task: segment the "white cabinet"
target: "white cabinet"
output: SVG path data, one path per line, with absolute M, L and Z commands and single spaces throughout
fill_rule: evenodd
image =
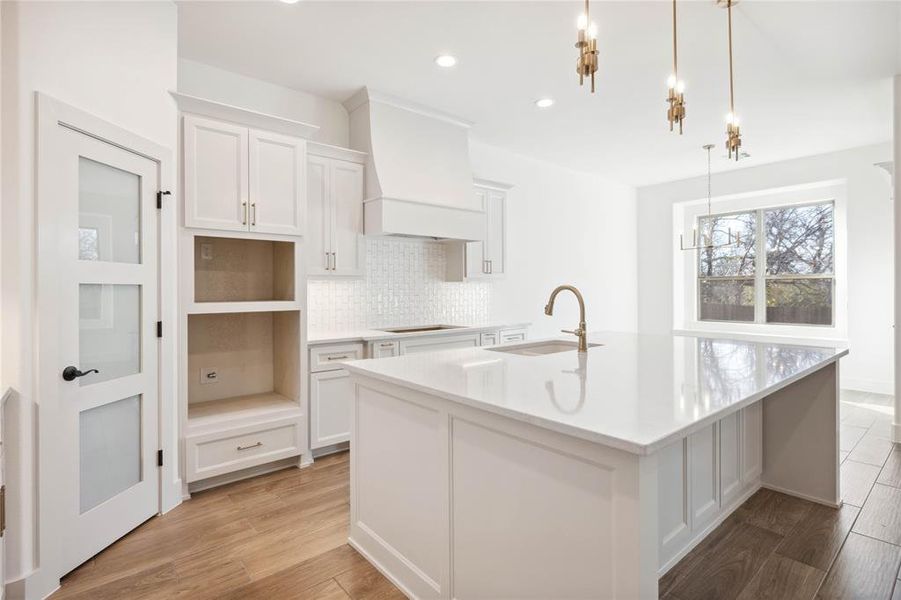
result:
M 310 442 L 312 450 L 348 441 L 350 437 L 351 408 L 354 391 L 347 370 L 337 370 L 312 373 L 310 379 L 310 404 L 311 426 Z
M 314 154 L 316 147 L 311 147 L 312 152 L 308 158 L 308 183 L 307 192 L 309 217 L 308 246 L 308 271 L 310 275 L 325 276 L 361 276 L 363 272 L 363 217 L 364 167 L 362 163 Z
M 400 352 L 399 343 L 395 341 L 375 341 L 369 343 L 369 358 L 382 358 L 399 356 Z
M 252 129 L 235 124 L 191 115 L 184 115 L 184 165 L 185 226 L 198 228 L 293 235 L 298 236 L 304 234 L 304 210 L 306 142 L 299 138 Z
M 497 345 L 499 342 L 499 332 L 494 331 L 492 332 L 485 332 L 480 334 L 480 346 L 488 346 Z
M 521 342 L 526 340 L 527 329 L 521 328 L 519 329 L 508 329 L 499 331 L 499 343 L 503 344 L 517 342 Z
M 413 338 L 406 338 L 400 341 L 400 353 L 404 355 L 417 353 L 428 352 L 450 349 L 477 347 L 480 345 L 480 336 L 476 333 L 471 334 L 455 335 L 428 336 Z
M 506 226 L 506 204 L 507 188 L 498 184 L 492 184 L 496 187 L 476 185 L 474 193 L 485 213 L 485 239 L 481 241 L 448 244 L 448 261 L 446 277 L 448 281 L 461 281 L 467 279 L 489 278 L 504 275 L 506 260 L 505 252 Z

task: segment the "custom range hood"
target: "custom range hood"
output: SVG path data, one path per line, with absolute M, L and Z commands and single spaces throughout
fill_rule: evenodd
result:
M 475 241 L 484 238 L 485 224 L 484 210 L 473 193 L 473 183 L 468 150 L 468 130 L 471 123 L 364 88 L 344 103 L 350 117 L 350 144 L 353 149 L 367 152 L 366 197 L 364 204 L 364 230 L 367 235 L 383 235 Z

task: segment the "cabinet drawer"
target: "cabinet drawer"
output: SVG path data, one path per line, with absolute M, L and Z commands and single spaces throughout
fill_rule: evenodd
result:
M 315 372 L 340 369 L 342 362 L 361 359 L 363 358 L 363 343 L 356 343 L 354 344 L 331 345 L 325 346 L 315 346 L 310 348 L 310 371 Z
M 191 482 L 302 454 L 303 432 L 303 418 L 289 418 L 271 422 L 189 437 L 185 439 L 186 455 L 186 482 Z
M 473 333 L 466 335 L 440 335 L 428 336 L 420 338 L 408 338 L 400 342 L 400 350 L 402 355 L 461 348 L 479 347 L 480 338 L 478 334 Z
M 480 346 L 486 346 L 497 345 L 499 338 L 498 332 L 486 332 L 480 334 Z
M 499 331 L 500 337 L 500 343 L 506 343 L 526 341 L 526 329 L 508 329 Z
M 369 358 L 381 358 L 399 356 L 399 343 L 396 341 L 375 341 L 369 343 Z

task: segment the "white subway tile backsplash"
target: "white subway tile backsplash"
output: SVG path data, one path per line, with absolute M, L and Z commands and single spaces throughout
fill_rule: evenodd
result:
M 308 280 L 308 325 L 311 330 L 341 330 L 393 326 L 417 325 L 434 323 L 471 324 L 487 322 L 490 288 L 489 282 L 471 282 L 457 283 L 445 281 L 446 249 L 443 243 L 414 240 L 374 238 L 366 240 L 366 273 L 363 279 L 341 280 Z

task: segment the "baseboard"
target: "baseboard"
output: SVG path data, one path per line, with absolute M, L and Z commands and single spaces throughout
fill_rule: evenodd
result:
M 415 600 L 417 598 L 403 583 L 398 580 L 377 560 L 365 549 L 352 538 L 354 537 L 349 537 L 347 541 L 350 546 L 357 552 L 363 556 L 370 564 L 384 576 L 408 598 Z
M 188 489 L 189 495 L 194 493 L 262 475 L 292 467 L 299 467 L 298 461 L 299 457 L 291 457 L 269 463 L 213 477 L 188 484 Z
M 840 508 L 842 504 L 841 501 L 837 503 L 808 495 L 795 492 L 795 491 L 764 483 L 762 487 L 776 492 L 795 497 L 800 499 L 819 504 L 832 508 Z
M 849 378 L 842 374 L 840 382 L 841 389 L 844 389 L 869 393 L 888 395 L 894 395 L 894 382 L 890 381 L 884 381 Z
M 316 449 L 312 451 L 312 456 L 313 460 L 326 456 L 349 450 L 350 445 L 349 441 L 340 443 Z

